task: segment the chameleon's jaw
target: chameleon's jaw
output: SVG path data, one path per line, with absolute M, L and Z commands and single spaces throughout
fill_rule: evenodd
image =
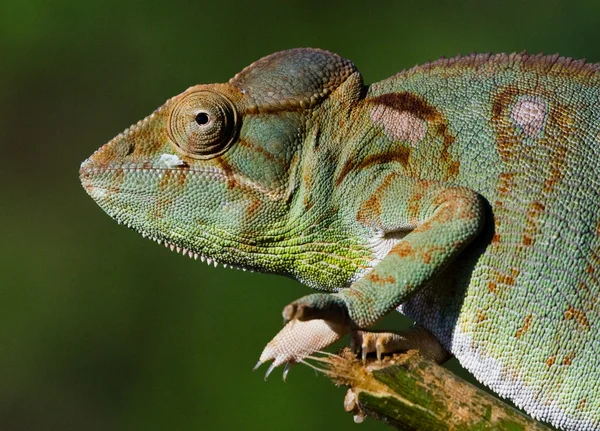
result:
M 192 223 L 193 210 L 186 211 L 186 205 L 180 202 L 181 209 L 177 209 L 178 190 L 176 184 L 210 181 L 215 186 L 226 187 L 227 179 L 225 174 L 216 169 L 192 170 L 186 167 L 180 168 L 145 167 L 134 164 L 118 164 L 100 165 L 94 161 L 93 156 L 82 163 L 80 170 L 80 180 L 85 190 L 105 212 L 119 223 L 124 225 L 178 253 L 217 265 L 217 250 L 209 250 L 204 246 L 208 239 L 202 233 L 210 234 L 210 226 Z M 161 193 L 146 193 L 149 187 L 159 192 L 162 184 L 165 190 Z M 185 240 L 193 237 L 196 241 L 193 245 Z M 191 230 L 195 230 L 195 236 L 188 235 Z M 173 163 L 177 156 L 169 159 Z

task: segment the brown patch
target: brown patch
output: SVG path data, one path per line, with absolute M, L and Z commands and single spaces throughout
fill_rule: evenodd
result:
M 579 113 L 572 105 L 555 105 L 549 115 L 548 128 L 552 129 L 552 135 L 554 135 L 550 143 L 548 139 L 543 139 L 541 143 L 550 153 L 546 158 L 549 168 L 549 175 L 544 184 L 544 191 L 549 192 L 553 190 L 559 181 L 563 178 L 565 170 L 565 162 L 569 150 L 570 140 L 572 136 L 580 136 L 583 134 L 578 129 L 576 119 Z
M 595 268 L 590 264 L 589 263 L 586 267 L 586 271 L 588 273 L 586 274 L 593 275 L 595 271 Z
M 576 309 L 571 305 L 568 310 L 564 312 L 564 317 L 566 320 L 570 320 L 574 319 L 583 329 L 587 331 L 590 330 L 590 324 L 585 312 L 579 309 Z
M 482 322 L 488 319 L 488 318 L 486 315 L 482 310 L 478 310 L 476 316 L 475 323 L 477 324 Z
M 445 168 L 445 173 L 444 180 L 452 179 L 457 175 L 460 165 L 458 160 L 454 160 L 450 154 L 449 149 L 456 139 L 449 131 L 448 121 L 441 111 L 416 94 L 408 92 L 397 92 L 393 93 L 387 93 L 373 98 L 367 101 L 372 104 L 379 104 L 395 110 L 399 112 L 407 112 L 419 119 L 427 121 L 428 129 L 441 139 L 442 145 L 439 155 L 441 161 Z
M 311 169 L 304 169 L 302 176 L 303 181 L 304 185 L 303 188 L 304 192 L 303 203 L 305 210 L 308 210 L 313 207 L 313 203 L 310 199 L 311 195 L 309 191 L 312 189 L 312 182 L 313 178 Z
M 563 357 L 562 364 L 564 366 L 568 366 L 572 365 L 572 362 L 575 357 L 575 352 L 572 352 L 572 353 Z
M 531 324 L 532 316 L 530 313 L 525 319 L 522 327 L 518 329 L 515 335 L 516 338 L 519 338 L 529 330 Z
M 531 246 L 534 242 L 534 238 L 539 232 L 540 225 L 539 218 L 545 211 L 545 207 L 541 202 L 534 201 L 529 204 L 526 213 L 526 217 L 523 236 L 522 241 L 523 245 L 527 246 Z
M 419 225 L 414 230 L 414 232 L 424 232 L 438 225 L 443 225 L 448 223 L 462 214 L 459 210 L 460 201 L 449 199 L 445 201 L 434 201 L 434 205 L 439 205 L 433 217 Z
M 381 184 L 377 188 L 373 194 L 361 205 L 357 215 L 357 221 L 361 222 L 366 224 L 379 218 L 381 214 L 381 203 L 380 199 L 385 195 L 385 191 L 391 184 L 393 180 L 398 176 L 393 172 L 386 176 Z
M 389 254 L 393 254 L 401 258 L 404 258 L 409 256 L 414 255 L 415 252 L 410 243 L 409 243 L 405 241 L 401 241 L 390 250 Z
M 349 288 L 348 289 L 344 289 L 344 295 L 348 297 L 352 297 L 357 298 L 358 301 L 363 304 L 368 304 L 371 302 L 367 300 L 366 301 L 365 295 L 357 289 Z
M 428 265 L 431 263 L 432 257 L 431 253 L 426 251 L 423 252 L 419 254 L 423 262 L 424 263 Z
M 273 154 L 260 145 L 256 145 L 250 141 L 246 139 L 239 139 L 238 144 L 236 145 L 242 146 L 246 148 L 252 152 L 257 153 L 264 157 L 267 161 L 273 161 L 279 163 L 281 166 L 286 164 L 285 160 L 282 159 Z
M 585 398 L 581 398 L 578 402 L 576 408 L 581 411 L 585 410 L 585 408 L 587 404 L 587 399 Z
M 253 199 L 250 204 L 246 209 L 245 216 L 246 220 L 252 220 L 261 208 L 261 201 L 257 199 Z
M 508 273 L 501 273 L 497 270 L 491 268 L 489 275 L 488 288 L 492 293 L 496 293 L 500 285 L 507 286 L 514 286 L 516 279 L 520 273 L 520 271 L 514 268 L 510 268 Z
M 425 120 L 431 120 L 435 119 L 440 115 L 439 111 L 425 100 L 415 94 L 408 92 L 395 92 L 393 93 L 387 93 L 370 99 L 369 102 L 373 104 L 380 104 L 398 111 L 407 111 L 419 118 Z
M 497 191 L 502 195 L 509 194 L 513 187 L 515 174 L 511 173 L 500 173 L 498 178 Z M 501 201 L 497 203 L 501 206 Z
M 546 364 L 549 368 L 550 367 L 556 362 L 556 355 L 554 355 L 550 357 L 546 360 Z
M 388 151 L 367 156 L 358 164 L 355 159 L 351 157 L 345 162 L 339 174 L 336 179 L 335 185 L 339 186 L 350 172 L 354 170 L 361 171 L 373 166 L 394 162 L 399 162 L 403 167 L 407 166 L 411 151 L 411 149 L 403 146 L 396 146 Z
M 566 145 L 560 145 L 561 141 L 554 139 L 551 145 L 547 143 L 547 148 L 551 148 L 554 153 L 548 160 L 550 168 L 550 173 L 544 184 L 544 191 L 548 192 L 552 191 L 563 177 L 565 169 L 565 160 L 568 151 Z M 577 136 L 574 131 L 572 135 Z
M 222 156 L 218 156 L 214 159 L 220 167 L 225 177 L 226 175 L 228 188 L 234 188 L 239 185 L 234 176 L 232 167 Z
M 414 193 L 408 198 L 407 205 L 407 214 L 411 223 L 416 224 L 420 217 L 421 206 L 422 200 L 428 188 L 426 182 L 423 182 L 423 185 L 419 187 L 415 187 Z
M 491 240 L 491 243 L 500 243 L 501 241 L 501 235 L 495 232 Z
M 518 132 L 510 118 L 510 107 L 515 101 L 520 92 L 518 88 L 514 86 L 508 86 L 496 94 L 492 103 L 492 124 L 495 129 L 497 141 L 497 147 L 499 155 L 504 162 L 509 162 L 518 154 L 519 146 Z
M 372 282 L 376 284 L 396 284 L 396 279 L 392 276 L 390 275 L 384 278 L 382 277 L 375 270 L 370 272 L 367 276 L 368 279 Z

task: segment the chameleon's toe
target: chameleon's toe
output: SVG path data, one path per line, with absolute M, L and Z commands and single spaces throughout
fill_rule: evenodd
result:
M 362 361 L 366 363 L 366 358 L 368 353 L 376 353 L 377 359 L 379 362 L 383 354 L 396 352 L 405 350 L 406 346 L 406 337 L 399 333 L 385 332 L 359 331 L 352 332 L 351 345 L 352 350 L 356 352 L 360 350 Z
M 348 320 L 348 314 L 347 307 L 343 299 L 333 294 L 312 294 L 299 299 L 288 305 L 284 309 L 282 313 L 284 322 L 289 322 L 293 320 L 302 321 L 306 321 L 316 319 L 324 320 L 338 324 L 347 324 Z
M 272 361 L 265 377 L 266 379 L 274 368 L 283 364 L 293 364 L 301 361 L 314 352 L 323 349 L 336 341 L 350 331 L 345 327 L 336 325 L 320 319 L 312 319 L 314 320 L 304 321 L 294 320 L 290 322 L 269 342 L 263 351 L 257 364 L 255 369 L 267 362 Z M 287 365 L 284 374 L 286 378 L 290 368 Z
M 354 352 L 360 352 L 364 363 L 369 353 L 376 353 L 378 360 L 381 360 L 382 354 L 405 352 L 409 350 L 418 350 L 421 355 L 438 363 L 442 363 L 450 359 L 451 355 L 428 330 L 418 325 L 416 325 L 408 329 L 396 332 L 358 331 L 353 332 L 351 338 L 351 347 Z

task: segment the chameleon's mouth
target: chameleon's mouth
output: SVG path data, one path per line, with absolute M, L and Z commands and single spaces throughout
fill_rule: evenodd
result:
M 219 264 L 226 268 L 233 268 L 239 270 L 254 272 L 253 270 L 247 268 L 220 262 L 213 258 L 207 257 L 203 255 L 183 247 L 180 247 L 168 242 L 157 238 L 148 237 L 142 233 L 142 236 L 146 237 L 158 243 L 163 245 L 170 250 L 196 260 L 200 259 L 201 261 L 206 263 L 210 266 L 212 265 L 216 268 Z

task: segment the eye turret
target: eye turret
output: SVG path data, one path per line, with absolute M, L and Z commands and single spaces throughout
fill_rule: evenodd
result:
M 235 140 L 239 126 L 238 114 L 232 102 L 221 94 L 208 90 L 198 90 L 187 94 L 172 106 L 168 123 L 168 133 L 170 138 L 180 150 L 190 157 L 198 159 L 207 159 L 224 153 Z

